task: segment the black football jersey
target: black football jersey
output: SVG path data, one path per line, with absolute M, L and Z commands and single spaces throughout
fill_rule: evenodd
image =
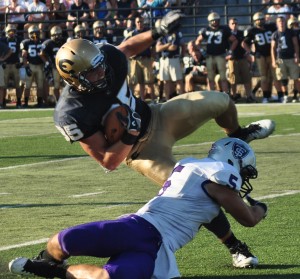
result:
M 59 49 L 65 42 L 65 40 L 61 40 L 60 42 L 57 42 L 51 39 L 48 39 L 42 43 L 42 46 L 41 51 L 47 56 L 50 61 L 52 65 L 55 65 L 55 58 L 56 54 Z
M 108 44 L 99 46 L 105 56 L 105 60 L 111 80 L 105 90 L 97 89 L 91 92 L 78 93 L 72 86 L 67 85 L 64 89 L 55 109 L 54 116 L 54 121 L 57 128 L 65 137 L 68 141 L 73 142 L 89 137 L 98 131 L 103 131 L 103 125 L 105 118 L 110 110 L 121 104 L 126 104 L 134 111 L 140 114 L 142 120 L 141 137 L 145 132 L 149 123 L 151 114 L 150 109 L 146 103 L 135 97 L 129 89 L 126 79 L 128 68 L 128 63 L 126 57 L 122 52 L 112 45 Z
M 276 57 L 282 59 L 293 59 L 294 57 L 295 51 L 293 43 L 293 37 L 297 37 L 297 34 L 293 31 L 295 30 L 287 29 L 283 32 L 281 32 L 277 31 L 273 33 L 272 38 L 276 43 Z
M 113 44 L 114 42 L 114 37 L 111 35 L 108 34 L 106 35 L 105 36 L 101 38 L 93 36 L 89 39 L 95 44 L 101 43 L 103 44 L 110 43 L 108 44 Z
M 259 56 L 270 56 L 271 40 L 272 35 L 277 29 L 275 24 L 271 23 L 270 24 L 266 24 L 265 23 L 264 28 L 261 28 L 253 27 L 246 31 L 245 39 L 244 42 L 249 46 L 253 44 L 255 45 L 256 55 Z
M 42 40 L 35 41 L 30 39 L 26 39 L 22 41 L 20 46 L 21 50 L 26 50 L 28 54 L 27 59 L 30 64 L 37 65 L 43 64 L 43 62 L 41 58 L 39 56 L 42 46 Z
M 236 33 L 232 33 L 237 39 L 238 40 L 238 44 L 236 48 L 234 49 L 233 54 L 233 58 L 238 60 L 244 58 L 245 54 L 245 50 L 244 49 L 241 45 L 241 43 L 244 39 L 244 32 L 238 29 Z
M 207 55 L 214 55 L 214 56 L 218 55 L 222 55 L 226 53 L 226 52 L 229 48 L 229 40 L 228 40 L 231 35 L 231 31 L 229 27 L 225 26 L 221 26 L 216 30 L 209 27 L 201 29 L 199 33 L 200 34 L 201 34 L 206 41 L 207 43 L 207 47 L 206 52 L 207 50 Z
M 16 64 L 20 62 L 20 48 L 21 38 L 17 37 L 12 38 L 4 37 L 6 38 L 2 38 L 1 41 L 2 42 L 8 46 L 12 51 L 12 53 L 5 61 L 5 63 L 10 64 Z

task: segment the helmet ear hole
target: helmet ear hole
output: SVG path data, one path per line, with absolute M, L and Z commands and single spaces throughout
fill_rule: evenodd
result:
M 232 165 L 233 167 L 234 165 L 234 164 L 232 160 L 228 159 L 228 164 Z

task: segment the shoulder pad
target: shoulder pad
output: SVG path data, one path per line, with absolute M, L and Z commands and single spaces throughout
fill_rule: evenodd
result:
M 239 173 L 232 167 L 233 168 L 228 168 L 220 170 L 213 174 L 209 178 L 209 180 L 218 184 L 222 185 L 227 186 L 235 191 L 239 192 L 241 188 L 242 184 L 242 179 Z

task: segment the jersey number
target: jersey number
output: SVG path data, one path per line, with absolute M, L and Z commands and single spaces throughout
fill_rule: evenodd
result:
M 60 131 L 67 141 L 77 141 L 80 139 L 84 136 L 81 130 L 80 130 L 76 124 L 72 124 L 70 125 L 66 125 L 62 127 L 58 126 L 55 127 Z

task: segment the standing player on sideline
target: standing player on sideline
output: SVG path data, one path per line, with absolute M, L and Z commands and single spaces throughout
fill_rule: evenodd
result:
M 265 16 L 262 12 L 258 12 L 253 15 L 253 20 L 254 26 L 247 30 L 245 38 L 242 44 L 243 48 L 245 49 L 247 54 L 250 54 L 254 56 L 257 64 L 258 69 L 261 79 L 261 86 L 263 93 L 263 103 L 268 103 L 271 98 L 272 93 L 273 79 L 274 81 L 274 85 L 279 93 L 281 91 L 280 82 L 276 81 L 275 72 L 272 66 L 270 50 L 271 48 L 271 38 L 272 34 L 276 31 L 276 25 L 272 23 L 265 23 Z M 252 45 L 256 46 L 255 47 L 255 53 L 252 52 Z
M 193 239 L 197 234 L 202 225 L 214 219 L 222 207 L 242 225 L 248 227 L 252 227 L 259 223 L 267 214 L 267 205 L 247 197 L 250 206 L 245 203 L 242 198 L 253 190 L 249 180 L 257 178 L 256 161 L 255 154 L 249 145 L 239 139 L 231 138 L 219 140 L 213 144 L 207 157 L 202 159 L 188 158 L 179 161 L 175 166 L 170 176 L 156 196 L 134 214 L 127 215 L 116 220 L 97 221 L 65 229 L 52 237 L 48 242 L 46 250 L 41 251 L 39 255 L 33 260 L 21 257 L 11 261 L 8 267 L 12 273 L 28 277 L 37 276 L 48 278 L 74 279 L 78 278 L 109 279 L 162 279 L 177 278 L 181 276 L 177 266 L 175 252 Z M 111 257 L 103 267 L 82 264 L 66 266 L 64 260 L 72 256 L 79 256 L 81 255 L 101 258 Z
M 215 119 L 216 123 L 223 128 L 228 136 L 241 138 L 247 142 L 269 136 L 275 130 L 275 123 L 270 120 L 264 120 L 252 123 L 243 129 L 238 123 L 236 107 L 227 94 L 213 91 L 195 92 L 180 95 L 163 104 L 148 105 L 141 100 L 136 98 L 128 88 L 127 80 L 128 58 L 141 52 L 150 46 L 160 37 L 176 31 L 179 27 L 181 15 L 179 11 L 170 11 L 161 21 L 160 25 L 151 30 L 137 35 L 123 42 L 117 47 L 108 44 L 96 45 L 89 41 L 81 39 L 68 41 L 58 52 L 56 58 L 56 63 L 59 73 L 68 84 L 64 90 L 55 109 L 54 120 L 57 127 L 69 142 L 78 141 L 85 152 L 97 161 L 100 165 L 109 170 L 115 170 L 124 160 L 128 166 L 147 177 L 161 186 L 168 178 L 176 162 L 172 152 L 172 148 L 176 141 L 187 136 L 211 119 Z M 210 224 L 206 224 L 207 228 L 215 233 L 220 240 L 226 245 L 232 254 L 234 266 L 240 267 L 257 266 L 258 260 L 249 251 L 247 246 L 239 241 L 230 230 L 230 224 L 221 210 L 219 214 Z M 127 120 L 123 121 L 126 131 L 120 140 L 113 145 L 109 145 L 105 137 L 103 123 L 109 111 L 120 105 L 125 106 L 128 112 Z

